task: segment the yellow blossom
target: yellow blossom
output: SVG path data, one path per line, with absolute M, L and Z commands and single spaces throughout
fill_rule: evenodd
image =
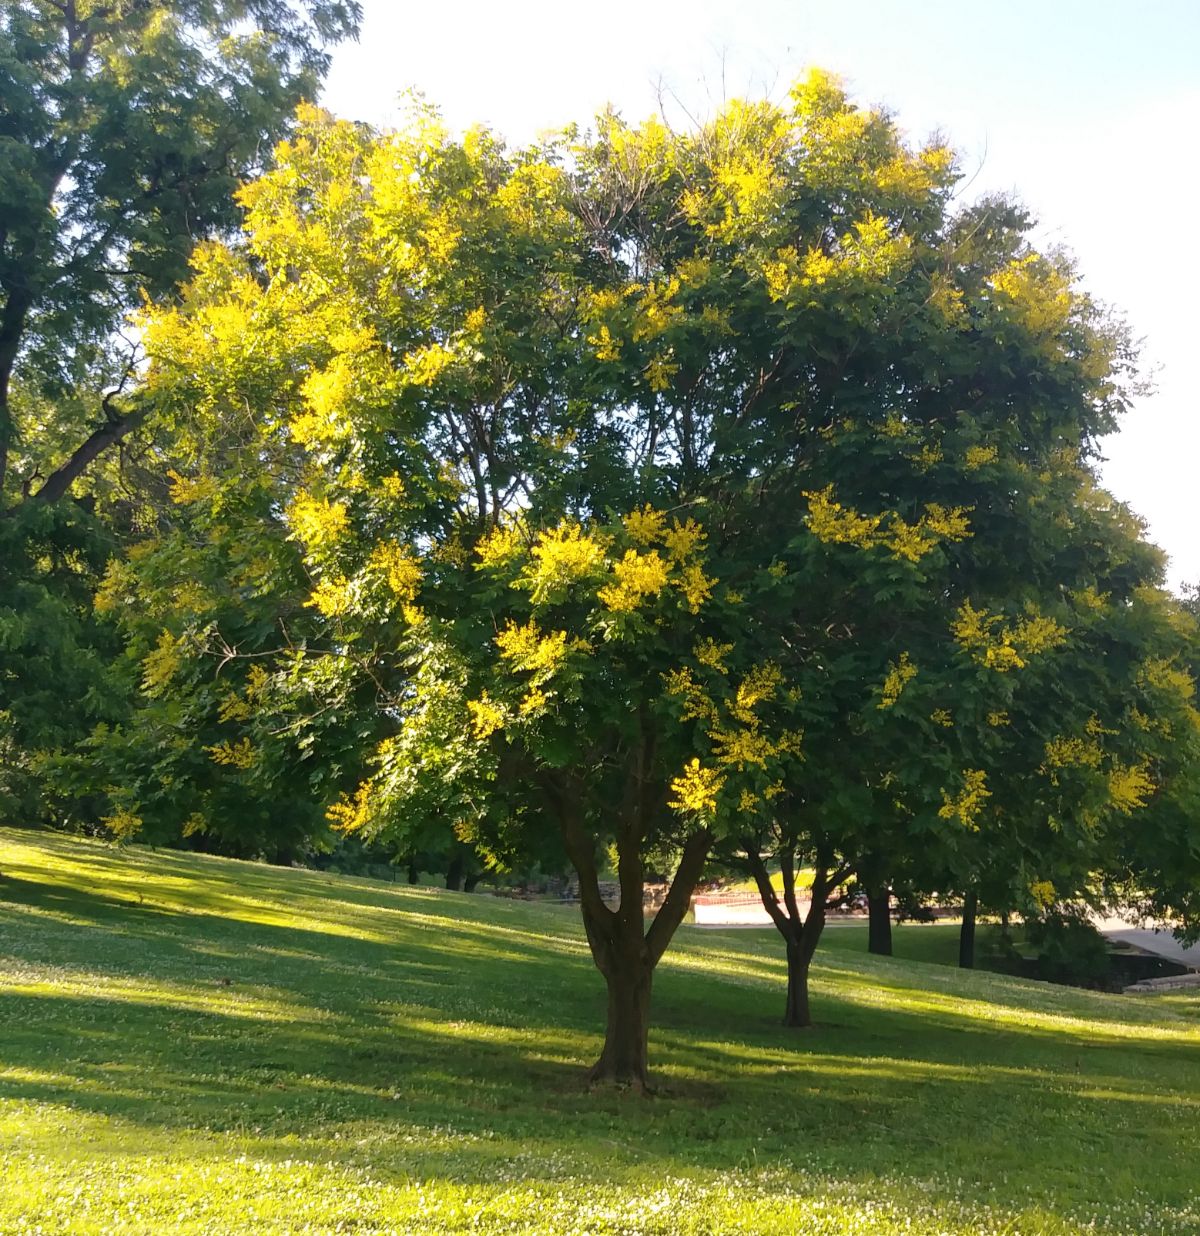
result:
M 101 818 L 101 822 L 108 831 L 119 841 L 127 841 L 137 834 L 141 830 L 143 823 L 142 817 L 127 808 L 117 808 L 112 814 Z
M 703 548 L 706 535 L 702 527 L 689 517 L 684 522 L 674 521 L 671 529 L 663 533 L 663 541 L 669 558 L 676 563 L 681 563 Z
M 909 655 L 907 651 L 901 653 L 899 660 L 890 664 L 881 690 L 880 701 L 876 707 L 881 710 L 891 708 L 897 702 L 905 687 L 917 674 L 917 667 L 911 663 Z
M 599 589 L 598 597 L 607 608 L 615 612 L 628 612 L 634 610 L 648 597 L 656 596 L 667 584 L 668 565 L 655 550 L 642 554 L 630 549 L 620 561 L 613 565 L 614 582 Z
M 657 510 L 647 503 L 640 511 L 636 510 L 624 517 L 623 524 L 631 540 L 637 545 L 648 546 L 661 538 L 664 529 L 666 517 L 665 513 Z
M 995 461 L 998 456 L 998 449 L 993 445 L 976 445 L 968 448 L 965 454 L 964 466 L 967 471 L 977 470 Z
M 483 740 L 504 726 L 505 718 L 504 710 L 490 698 L 485 690 L 479 699 L 468 701 L 467 706 L 471 716 L 472 733 L 476 739 Z
M 715 757 L 718 763 L 743 771 L 750 765 L 765 769 L 768 760 L 778 754 L 775 744 L 753 729 L 719 730 L 710 731 L 709 736 L 714 744 Z
M 1034 903 L 1044 910 L 1048 909 L 1053 906 L 1057 897 L 1055 886 L 1050 881 L 1035 881 L 1029 885 L 1029 891 Z
M 544 532 L 533 546 L 531 553 L 533 561 L 530 571 L 530 596 L 535 605 L 559 599 L 572 583 L 594 573 L 603 562 L 604 546 L 600 540 L 584 533 L 577 523 L 567 522 L 555 529 Z
M 314 497 L 301 491 L 296 497 L 288 509 L 288 519 L 296 537 L 309 549 L 319 549 L 339 539 L 349 527 L 349 516 L 344 504 Z
M 524 547 L 523 541 L 516 528 L 495 527 L 483 536 L 476 547 L 476 553 L 480 560 L 479 568 L 492 568 L 505 566 L 523 553 Z
M 254 763 L 255 751 L 252 744 L 248 738 L 244 737 L 235 743 L 226 742 L 204 747 L 215 764 L 232 766 L 243 770 L 248 768 Z
M 693 654 L 700 663 L 723 674 L 728 672 L 725 665 L 725 658 L 733 649 L 733 644 L 719 644 L 710 638 L 704 638 L 697 643 L 693 650 Z
M 343 575 L 323 577 L 318 583 L 306 604 L 316 609 L 326 617 L 333 618 L 346 614 L 352 609 L 354 601 L 354 587 Z
M 568 652 L 566 632 L 561 630 L 545 634 L 532 618 L 526 625 L 519 625 L 510 620 L 495 639 L 502 658 L 511 662 L 517 670 L 546 674 L 552 674 L 565 659 Z
M 981 770 L 963 770 L 963 786 L 955 796 L 942 789 L 943 804 L 938 813 L 942 819 L 956 819 L 964 826 L 974 830 L 978 828 L 978 819 L 991 792 L 986 788 L 986 773 Z
M 339 801 L 331 805 L 325 813 L 336 831 L 347 833 L 361 831 L 370 821 L 371 791 L 370 782 L 363 782 L 358 787 L 353 798 L 343 795 Z
M 663 355 L 655 355 L 646 366 L 644 371 L 647 383 L 651 391 L 655 393 L 660 393 L 669 389 L 673 377 L 680 369 L 679 365 L 670 361 Z
M 1108 780 L 1109 801 L 1115 809 L 1126 815 L 1143 806 L 1154 790 L 1154 783 L 1144 766 L 1126 766 L 1115 764 L 1109 773 Z
M 587 342 L 594 348 L 597 360 L 604 362 L 613 362 L 620 359 L 620 342 L 613 337 L 607 324 L 602 324 L 597 334 L 587 336 Z
M 380 542 L 373 551 L 370 560 L 370 566 L 384 577 L 390 590 L 402 601 L 410 602 L 415 599 L 422 577 L 421 569 L 408 547 L 392 542 Z
M 167 475 L 171 482 L 170 497 L 173 503 L 180 505 L 211 499 L 219 492 L 219 483 L 215 478 L 209 477 L 186 478 L 173 469 L 169 469 Z
M 671 807 L 682 813 L 709 815 L 716 809 L 718 795 L 725 783 L 725 778 L 714 770 L 703 767 L 698 759 L 693 759 L 686 765 L 682 774 L 672 779 L 670 788 L 676 797 L 668 802 Z
M 945 728 L 951 728 L 954 724 L 952 716 L 948 710 L 939 708 L 932 711 L 929 718 L 936 724 Z

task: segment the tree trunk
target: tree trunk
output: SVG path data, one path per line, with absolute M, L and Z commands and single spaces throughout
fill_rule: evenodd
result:
M 608 996 L 605 1040 L 601 1054 L 589 1073 L 590 1084 L 607 1083 L 645 1093 L 649 1090 L 648 1067 L 648 1036 L 653 967 L 646 961 L 627 956 L 605 974 Z
M 788 940 L 786 949 L 787 961 L 787 995 L 783 1024 L 788 1027 L 801 1028 L 811 1027 L 812 1023 L 809 1000 L 808 979 L 813 952 L 794 940 Z
M 963 916 L 960 931 L 959 954 L 959 967 L 964 968 L 974 968 L 975 958 L 975 937 L 977 906 L 977 894 L 972 889 L 964 898 Z
M 445 879 L 445 886 L 447 890 L 456 891 L 461 891 L 463 877 L 465 865 L 464 859 L 461 854 L 456 853 L 451 859 L 448 866 Z
M 474 871 L 464 877 L 463 886 L 463 891 L 467 893 L 472 893 L 477 886 L 483 873 L 480 871 Z
M 873 954 L 891 956 L 893 952 L 890 889 L 884 884 L 867 886 L 868 913 L 869 917 L 868 951 Z
M 411 885 L 416 885 L 419 881 L 419 873 L 415 859 L 410 859 L 407 865 L 407 882 Z

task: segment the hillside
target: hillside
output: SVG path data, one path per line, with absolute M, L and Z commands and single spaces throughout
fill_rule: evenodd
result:
M 813 974 L 817 1029 L 796 1034 L 776 1025 L 783 1001 L 783 959 L 772 933 L 683 930 L 656 978 L 652 1058 L 662 1089 L 655 1100 L 582 1090 L 582 1070 L 599 1048 L 604 998 L 574 911 L 172 853 L 0 829 L 0 1231 L 184 1233 L 452 1232 L 675 1233 L 785 1231 L 807 1233 L 1200 1233 L 1194 1161 L 1200 1117 L 1200 997 L 1113 997 L 823 948 Z

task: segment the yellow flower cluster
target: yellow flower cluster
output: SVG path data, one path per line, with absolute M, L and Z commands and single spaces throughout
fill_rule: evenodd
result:
M 675 797 L 669 801 L 669 806 L 681 813 L 699 815 L 711 815 L 717 807 L 717 797 L 724 785 L 726 779 L 715 770 L 704 768 L 697 757 L 689 762 L 681 775 L 672 779 L 671 790 Z
M 978 445 L 967 448 L 964 459 L 964 466 L 967 471 L 975 471 L 995 461 L 998 457 L 998 448 L 993 445 L 982 446 Z
M 1002 626 L 1002 616 L 976 609 L 967 601 L 961 606 L 951 629 L 957 641 L 977 663 L 999 672 L 1024 668 L 1029 657 L 1051 650 L 1062 645 L 1069 634 L 1068 630 L 1051 618 L 1032 612 L 1011 626 Z
M 615 582 L 604 586 L 598 592 L 599 599 L 607 608 L 615 612 L 629 612 L 637 608 L 645 598 L 658 595 L 667 584 L 668 566 L 655 549 L 644 554 L 634 550 L 628 550 L 620 561 L 614 564 L 613 571 Z
M 908 682 L 916 676 L 918 671 L 916 666 L 912 664 L 908 652 L 904 651 L 898 661 L 890 664 L 885 678 L 877 708 L 881 710 L 893 707 L 898 700 Z
M 662 532 L 662 540 L 669 558 L 675 563 L 681 563 L 703 549 L 706 533 L 691 517 L 682 522 L 673 521 L 672 527 Z
M 944 728 L 949 728 L 953 727 L 954 722 L 951 714 L 948 710 L 940 708 L 932 711 L 930 715 L 930 720 L 934 723 Z
M 566 632 L 561 630 L 544 634 L 532 618 L 526 625 L 519 625 L 510 620 L 495 640 L 502 658 L 512 663 L 515 669 L 528 672 L 547 674 L 555 672 L 565 659 L 568 651 Z
M 320 549 L 337 540 L 347 531 L 349 524 L 348 512 L 344 504 L 314 497 L 302 491 L 294 500 L 288 510 L 288 519 L 296 537 L 310 550 Z
M 978 818 L 991 794 L 986 785 L 986 775 L 983 770 L 963 770 L 963 784 L 956 796 L 942 789 L 943 804 L 938 813 L 940 818 L 949 819 L 957 819 L 963 826 L 974 830 L 978 828 Z
M 733 716 L 744 724 L 757 725 L 758 719 L 753 713 L 753 709 L 759 704 L 771 700 L 775 695 L 782 678 L 782 673 L 779 667 L 770 661 L 751 669 L 738 687 L 730 711 Z
M 101 822 L 114 838 L 120 841 L 126 841 L 134 836 L 141 830 L 143 823 L 143 818 L 126 807 L 121 807 L 108 816 L 102 817 Z
M 408 548 L 394 542 L 382 542 L 371 552 L 370 567 L 384 577 L 389 588 L 398 599 L 411 603 L 415 598 L 423 576 L 420 567 Z
M 702 719 L 716 725 L 719 718 L 719 712 L 713 700 L 696 681 L 691 670 L 686 668 L 669 671 L 662 676 L 668 694 L 683 699 L 683 707 L 680 720 Z
M 1057 896 L 1055 886 L 1050 881 L 1035 881 L 1029 885 L 1029 891 L 1034 903 L 1044 910 L 1053 906 Z
M 1126 815 L 1143 806 L 1156 787 L 1144 766 L 1125 766 L 1117 764 L 1109 771 L 1108 782 L 1109 801 L 1115 809 Z
M 637 545 L 648 546 L 659 540 L 664 532 L 666 517 L 665 513 L 656 509 L 647 503 L 640 511 L 636 510 L 625 516 L 622 522 L 629 537 Z
M 728 672 L 724 660 L 733 649 L 733 644 L 719 644 L 710 638 L 704 638 L 697 643 L 693 650 L 693 654 L 700 663 L 723 674 Z
M 362 830 L 370 822 L 371 794 L 371 783 L 363 781 L 358 787 L 353 797 L 343 795 L 339 801 L 329 806 L 325 813 L 336 831 L 350 833 Z
M 154 694 L 172 680 L 183 662 L 183 640 L 178 640 L 167 630 L 163 630 L 160 634 L 155 648 L 143 660 L 142 688 L 149 694 Z
M 235 743 L 225 742 L 205 747 L 213 762 L 220 765 L 232 766 L 243 770 L 248 768 L 254 763 L 255 757 L 254 747 L 248 738 L 243 737 Z
M 496 527 L 483 536 L 476 547 L 476 553 L 480 560 L 479 568 L 494 568 L 506 566 L 524 553 L 524 541 L 515 527 Z
M 1103 760 L 1103 752 L 1097 744 L 1076 736 L 1058 736 L 1047 741 L 1044 747 L 1044 760 L 1042 771 L 1049 769 L 1069 767 L 1098 767 Z
M 530 598 L 537 605 L 560 598 L 573 583 L 590 575 L 603 565 L 605 546 L 600 539 L 585 534 L 577 523 L 568 522 L 542 534 L 532 548 L 533 562 L 530 573 Z
M 916 524 L 909 524 L 894 512 L 887 515 L 864 516 L 834 501 L 832 485 L 823 490 L 804 492 L 810 506 L 804 522 L 821 543 L 852 545 L 861 549 L 886 548 L 897 558 L 917 562 L 942 542 L 963 540 L 970 535 L 967 508 L 946 508 L 936 504 L 929 504 Z
M 354 604 L 354 588 L 350 581 L 340 575 L 322 577 L 305 604 L 316 609 L 326 618 L 334 618 L 349 613 Z
M 219 490 L 219 482 L 213 477 L 186 478 L 172 468 L 166 473 L 171 482 L 170 497 L 173 503 L 180 505 L 211 499 Z
M 467 706 L 470 713 L 473 736 L 479 740 L 485 739 L 498 730 L 502 728 L 505 722 L 505 713 L 501 706 L 490 698 L 485 690 L 479 699 L 468 701 Z

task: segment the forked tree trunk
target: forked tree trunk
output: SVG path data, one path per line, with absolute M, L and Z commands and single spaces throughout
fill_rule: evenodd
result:
M 975 958 L 975 944 L 977 905 L 977 894 L 973 890 L 968 892 L 964 900 L 963 917 L 960 931 L 959 954 L 959 967 L 964 968 L 974 968 Z
M 868 914 L 868 951 L 873 954 L 891 956 L 893 952 L 890 889 L 884 884 L 867 886 Z
M 785 941 L 787 966 L 787 991 L 783 1024 L 788 1027 L 806 1028 L 812 1025 L 809 995 L 809 976 L 812 960 L 825 925 L 829 893 L 850 873 L 844 868 L 834 872 L 821 862 L 814 874 L 809 911 L 806 917 L 801 915 L 796 895 L 794 853 L 785 851 L 781 854 L 781 867 L 784 886 L 782 903 L 774 889 L 765 863 L 752 838 L 742 843 L 751 873 L 754 877 L 764 906 Z
M 627 957 L 604 973 L 607 985 L 607 1018 L 604 1044 L 600 1055 L 587 1077 L 590 1084 L 610 1084 L 644 1093 L 649 1090 L 648 1059 L 648 1036 L 653 967 L 648 958 Z
M 587 1078 L 592 1085 L 608 1084 L 649 1094 L 648 1053 L 649 1013 L 654 969 L 686 913 L 713 841 L 707 829 L 694 832 L 684 842 L 678 868 L 660 908 L 647 928 L 644 913 L 644 871 L 641 850 L 643 837 L 637 813 L 617 835 L 618 867 L 621 901 L 618 910 L 611 909 L 601 897 L 595 858 L 597 839 L 585 826 L 581 811 L 554 787 L 551 799 L 557 809 L 566 851 L 579 877 L 580 907 L 591 954 L 607 985 L 607 1012 L 604 1045 Z

